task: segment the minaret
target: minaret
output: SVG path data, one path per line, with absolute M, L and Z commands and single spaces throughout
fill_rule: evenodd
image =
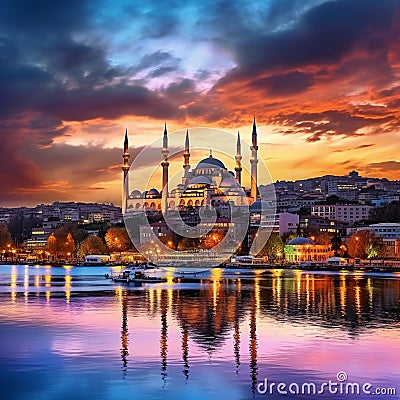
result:
M 237 145 L 236 154 L 235 158 L 236 162 L 235 170 L 236 174 L 236 179 L 238 182 L 240 186 L 241 184 L 241 173 L 242 169 L 241 164 L 242 157 L 241 153 L 241 149 L 240 134 L 238 130 L 237 141 Z
M 123 172 L 123 183 L 122 204 L 122 213 L 125 214 L 127 206 L 127 201 L 129 194 L 129 179 L 128 175 L 130 166 L 128 160 L 129 162 L 130 155 L 128 149 L 128 132 L 126 128 L 124 143 L 123 164 L 122 168 Z
M 251 151 L 251 161 L 250 159 L 251 167 L 251 188 L 250 195 L 252 198 L 253 202 L 257 200 L 257 168 L 258 158 L 257 153 L 258 149 L 257 140 L 257 135 L 255 117 L 254 118 L 253 124 L 252 139 L 252 146 L 250 147 Z
M 190 167 L 189 160 L 190 160 L 189 143 L 189 134 L 187 129 L 185 143 L 185 148 L 183 156 L 184 158 L 184 163 L 183 167 L 185 171 L 185 177 L 189 171 Z
M 169 193 L 168 186 L 168 170 L 169 164 L 168 159 L 169 153 L 168 144 L 167 127 L 165 122 L 163 141 L 163 145 L 162 152 L 163 160 L 161 164 L 162 168 L 163 168 L 162 183 L 163 205 L 163 211 L 166 211 L 167 207 L 168 191 Z

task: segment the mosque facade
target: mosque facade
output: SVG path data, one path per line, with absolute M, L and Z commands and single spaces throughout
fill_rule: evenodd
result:
M 237 136 L 234 172 L 228 170 L 222 161 L 213 157 L 211 149 L 209 156 L 200 161 L 193 169 L 190 164 L 190 142 L 189 131 L 186 132 L 183 155 L 183 176 L 180 184 L 173 188 L 169 188 L 169 159 L 168 134 L 166 124 L 164 129 L 162 155 L 164 160 L 161 162 L 162 174 L 161 190 L 154 188 L 142 192 L 136 189 L 131 192 L 129 190 L 129 165 L 128 132 L 125 133 L 123 161 L 123 186 L 122 209 L 123 213 L 129 213 L 149 211 L 174 210 L 191 207 L 199 208 L 211 206 L 221 210 L 226 206 L 250 206 L 258 200 L 257 181 L 257 171 L 258 155 L 257 132 L 256 123 L 254 118 L 252 133 L 251 157 L 250 161 L 251 167 L 251 186 L 248 190 L 242 186 L 242 162 L 241 141 L 239 131 Z M 164 197 L 162 192 L 167 193 Z

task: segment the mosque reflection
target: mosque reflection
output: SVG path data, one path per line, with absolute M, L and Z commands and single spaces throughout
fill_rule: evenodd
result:
M 370 329 L 381 327 L 391 327 L 400 321 L 400 280 L 375 278 L 362 275 L 348 275 L 344 273 L 335 276 L 318 274 L 309 274 L 295 270 L 290 277 L 279 271 L 274 271 L 272 275 L 265 278 L 241 279 L 227 279 L 220 277 L 202 281 L 197 289 L 162 288 L 148 288 L 144 292 L 130 291 L 125 288 L 118 288 L 116 294 L 120 300 L 122 313 L 121 354 L 124 375 L 127 373 L 129 360 L 128 325 L 129 315 L 140 309 L 159 320 L 160 338 L 160 373 L 164 384 L 168 374 L 168 315 L 172 316 L 179 326 L 180 331 L 182 372 L 186 380 L 190 378 L 190 340 L 211 357 L 228 339 L 233 339 L 232 355 L 237 375 L 243 357 L 248 361 L 252 390 L 254 395 L 257 382 L 258 367 L 257 360 L 258 355 L 257 328 L 260 319 L 273 318 L 279 321 L 287 320 L 306 325 L 313 325 L 339 328 L 348 332 L 349 337 L 355 337 Z M 244 333 L 247 335 L 248 349 L 241 347 Z

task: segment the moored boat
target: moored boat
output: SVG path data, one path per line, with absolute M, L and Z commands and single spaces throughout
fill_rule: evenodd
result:
M 168 281 L 163 277 L 151 276 L 147 275 L 143 270 L 132 269 L 130 268 L 126 268 L 118 273 L 111 273 L 111 275 L 107 274 L 105 276 L 106 279 L 110 279 L 114 282 L 121 283 L 155 283 L 164 282 Z

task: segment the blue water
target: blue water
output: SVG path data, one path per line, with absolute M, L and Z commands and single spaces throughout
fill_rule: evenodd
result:
M 400 275 L 379 273 L 328 273 L 275 270 L 265 276 L 253 271 L 232 271 L 216 269 L 202 275 L 201 279 L 132 286 L 115 284 L 103 277 L 110 269 L 106 267 L 76 267 L 4 266 L 0 267 L 0 379 L 2 399 L 122 399 L 180 399 L 325 398 L 400 398 L 400 341 Z M 273 386 L 267 394 L 258 393 L 267 378 L 268 385 L 282 383 L 294 389 L 304 383 L 314 383 L 317 387 L 330 380 L 339 384 L 338 372 L 345 372 L 348 378 L 343 383 L 371 384 L 371 391 L 397 389 L 396 395 L 332 395 L 325 390 L 321 395 L 279 394 Z

